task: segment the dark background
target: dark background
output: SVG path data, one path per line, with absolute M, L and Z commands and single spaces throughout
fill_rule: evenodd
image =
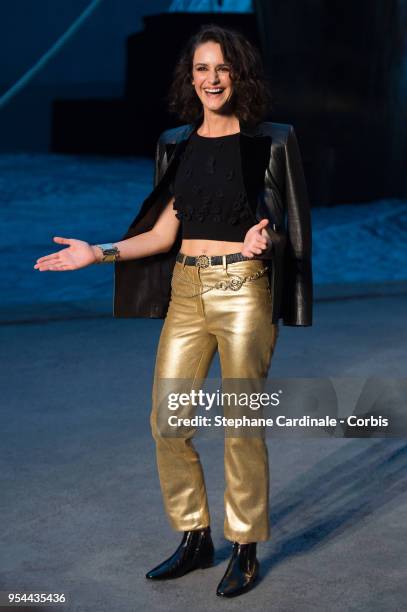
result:
M 187 38 L 202 23 L 214 22 L 239 29 L 261 48 L 274 96 L 274 109 L 269 120 L 293 124 L 299 137 L 312 206 L 406 197 L 407 128 L 405 100 L 407 96 L 407 4 L 406 0 L 310 1 L 287 0 L 283 2 L 254 0 L 254 13 L 167 13 L 170 2 L 134 2 L 127 0 L 116 2 L 102 1 L 84 24 L 22 91 L 0 110 L 1 150 L 6 151 L 49 151 L 61 153 L 117 155 L 152 155 L 157 137 L 163 129 L 177 125 L 176 119 L 167 114 L 164 100 L 177 56 Z M 3 10 L 1 32 L 1 88 L 4 92 L 50 47 L 87 5 L 83 0 L 75 0 L 68 5 L 42 0 L 35 2 L 19 0 Z

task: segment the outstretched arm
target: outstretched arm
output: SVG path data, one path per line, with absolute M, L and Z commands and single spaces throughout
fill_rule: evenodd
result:
M 175 212 L 172 205 L 175 198 L 171 198 L 164 208 L 152 229 L 148 231 L 122 241 L 112 243 L 119 249 L 119 260 L 128 260 L 141 258 L 169 251 L 176 238 L 180 222 L 175 216 Z M 68 246 L 64 249 L 37 259 L 34 269 L 41 271 L 71 271 L 102 262 L 102 253 L 101 249 L 84 241 L 71 238 L 53 237 L 54 242 Z

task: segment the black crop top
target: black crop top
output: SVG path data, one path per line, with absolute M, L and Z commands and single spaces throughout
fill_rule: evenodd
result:
M 243 242 L 246 233 L 255 223 L 254 211 L 251 211 L 246 195 L 241 172 L 239 142 L 239 133 L 218 137 L 203 137 L 193 132 L 182 155 L 170 190 L 175 199 L 173 207 L 176 211 L 176 217 L 182 221 L 182 238 L 189 238 Z

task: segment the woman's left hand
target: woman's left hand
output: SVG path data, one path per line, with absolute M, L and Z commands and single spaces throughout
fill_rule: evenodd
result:
M 253 257 L 256 255 L 263 255 L 272 246 L 272 242 L 265 228 L 269 222 L 268 218 L 264 218 L 258 223 L 250 228 L 246 234 L 241 254 L 247 257 Z

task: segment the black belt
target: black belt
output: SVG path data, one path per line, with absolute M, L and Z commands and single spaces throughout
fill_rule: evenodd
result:
M 176 257 L 176 261 L 182 263 L 185 256 L 185 265 L 192 265 L 205 268 L 210 266 L 223 264 L 223 256 L 220 255 L 216 256 L 213 255 L 211 256 L 206 255 L 192 256 L 185 255 L 179 252 Z M 256 257 L 248 257 L 244 256 L 240 253 L 236 253 L 228 254 L 225 256 L 227 264 L 242 261 L 257 259 Z

